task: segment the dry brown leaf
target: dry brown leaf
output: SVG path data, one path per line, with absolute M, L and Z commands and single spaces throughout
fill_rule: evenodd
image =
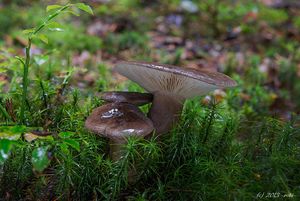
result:
M 38 136 L 31 133 L 26 133 L 25 132 L 24 137 L 27 142 L 31 142 L 38 138 Z

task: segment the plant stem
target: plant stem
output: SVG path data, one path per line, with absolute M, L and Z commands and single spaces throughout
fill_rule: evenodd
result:
M 210 112 L 208 116 L 208 124 L 206 125 L 204 139 L 203 138 L 203 143 L 205 144 L 208 138 L 208 136 L 210 132 L 211 127 L 213 124 L 213 122 L 215 114 L 215 104 L 213 104 Z
M 47 96 L 46 95 L 44 86 L 42 80 L 39 80 L 40 88 L 41 86 L 43 100 L 44 106 L 47 110 L 48 107 Z
M 31 57 L 30 56 L 30 51 L 31 47 L 32 39 L 30 36 L 28 39 L 28 45 L 25 50 L 26 51 L 26 55 L 24 67 L 23 76 L 23 86 L 22 97 L 21 114 L 20 113 L 21 119 L 21 123 L 25 124 L 25 117 L 24 115 L 26 104 L 28 89 L 28 74 Z
M 10 116 L 7 112 L 5 108 L 3 107 L 1 103 L 0 104 L 0 110 L 3 115 L 7 120 L 12 121 L 11 117 Z
M 36 28 L 34 32 L 31 34 L 33 35 L 37 34 L 39 32 L 46 26 L 48 22 L 55 18 L 57 16 L 63 11 L 70 7 L 70 4 L 68 4 L 59 9 L 57 11 L 50 15 L 48 17 L 40 26 Z
M 25 122 L 25 110 L 27 98 L 28 90 L 28 75 L 31 57 L 30 56 L 30 52 L 32 41 L 32 37 L 33 39 L 34 35 L 41 31 L 47 24 L 50 21 L 60 14 L 63 11 L 70 7 L 70 4 L 67 4 L 48 17 L 41 25 L 37 27 L 33 33 L 28 37 L 28 44 L 25 50 L 26 52 L 25 64 L 24 62 L 23 65 L 24 69 L 23 74 L 23 81 L 22 98 L 22 102 L 20 115 L 21 123 L 24 124 Z

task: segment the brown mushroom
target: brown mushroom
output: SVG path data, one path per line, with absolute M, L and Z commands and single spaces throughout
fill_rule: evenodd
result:
M 109 138 L 110 142 L 110 152 L 111 158 L 115 161 L 119 159 L 122 155 L 123 146 L 127 143 L 127 138 L 131 136 L 142 137 L 146 136 L 152 132 L 154 128 L 152 122 L 140 111 L 138 107 L 131 104 L 125 103 L 109 103 L 93 110 L 90 116 L 86 119 L 85 126 L 88 130 L 99 135 Z
M 153 102 L 149 112 L 149 116 L 152 121 L 158 135 L 167 132 L 172 128 L 173 124 L 177 122 L 181 113 L 184 101 L 195 96 L 203 95 L 211 91 L 216 89 L 236 86 L 236 82 L 229 77 L 221 73 L 186 68 L 182 68 L 175 66 L 163 64 L 142 62 L 132 62 L 122 61 L 117 64 L 115 68 L 117 72 L 133 81 L 137 83 L 149 92 L 153 94 Z
M 152 94 L 148 93 L 129 92 L 121 92 L 117 91 L 115 92 L 103 92 L 100 94 L 100 98 L 105 101 L 107 102 L 126 103 L 135 104 L 133 105 L 141 106 L 149 103 L 152 102 L 153 96 Z

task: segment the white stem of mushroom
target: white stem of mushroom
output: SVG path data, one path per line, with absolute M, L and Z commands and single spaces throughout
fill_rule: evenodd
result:
M 155 129 L 156 134 L 159 135 L 167 132 L 170 131 L 174 124 L 177 123 L 180 117 L 183 105 L 184 100 L 180 97 L 160 92 L 156 92 L 155 94 L 154 92 L 153 102 L 148 115 L 152 121 Z
M 112 161 L 116 162 L 114 161 L 122 160 L 120 159 L 124 156 L 125 148 L 127 142 L 126 140 L 122 140 L 118 141 L 110 139 L 109 143 L 110 145 L 110 156 L 112 160 Z M 128 182 L 130 183 L 134 183 L 136 179 L 137 175 L 135 168 L 129 168 L 128 171 Z
M 124 146 L 125 146 L 127 142 L 125 140 L 117 141 L 111 139 L 109 142 L 110 146 L 110 156 L 113 161 L 117 161 L 121 159 L 121 158 L 124 154 Z

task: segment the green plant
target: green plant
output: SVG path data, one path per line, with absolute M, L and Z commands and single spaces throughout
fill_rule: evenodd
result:
M 30 52 L 33 38 L 37 38 L 46 43 L 48 43 L 48 40 L 46 35 L 40 33 L 43 29 L 47 28 L 56 30 L 60 30 L 61 29 L 61 25 L 55 22 L 52 22 L 55 18 L 65 11 L 67 11 L 73 14 L 78 15 L 71 9 L 74 7 L 78 8 L 90 14 L 94 14 L 90 7 L 82 3 L 77 3 L 79 4 L 68 4 L 64 6 L 56 5 L 51 5 L 47 7 L 47 12 L 49 12 L 53 10 L 55 10 L 56 11 L 46 17 L 43 23 L 36 27 L 31 29 L 25 30 L 24 33 L 28 34 L 28 39 L 27 43 L 28 43 L 25 49 L 25 59 L 18 57 L 17 58 L 21 63 L 23 67 L 23 72 L 22 95 L 22 101 L 20 115 L 20 123 L 25 123 L 25 116 L 24 116 L 26 105 L 27 105 L 28 83 L 29 82 L 28 77 L 29 70 L 31 63 L 31 57 Z
M 19 62 L 13 55 L 19 55 L 24 43 L 21 33 L 13 30 L 33 24 L 39 24 L 43 22 L 41 18 L 43 3 L 35 1 L 15 1 L 10 5 L 1 8 L 0 16 L 3 27 L 11 37 L 0 38 L 0 200 L 186 200 L 257 200 L 265 192 L 275 192 L 281 196 L 278 200 L 298 200 L 300 175 L 299 144 L 300 139 L 299 116 L 300 81 L 298 64 L 300 59 L 299 46 L 297 37 L 299 22 L 297 9 L 291 9 L 287 20 L 286 11 L 269 8 L 251 1 L 210 0 L 203 2 L 194 1 L 202 12 L 192 14 L 178 11 L 179 0 L 152 2 L 123 1 L 119 3 L 111 2 L 94 6 L 102 16 L 84 19 L 84 26 L 69 15 L 62 18 L 60 24 L 52 21 L 33 37 L 28 72 L 27 101 L 24 112 L 25 125 L 16 125 L 20 118 L 20 109 L 22 105 L 23 92 L 22 79 L 25 73 L 20 71 Z M 92 109 L 103 104 L 97 93 L 109 90 L 125 90 L 143 92 L 141 87 L 131 82 L 125 82 L 110 69 L 116 59 L 141 60 L 184 64 L 184 66 L 214 66 L 217 60 L 218 70 L 222 70 L 239 83 L 237 87 L 226 91 L 220 102 L 214 100 L 215 94 L 209 94 L 186 102 L 179 122 L 170 133 L 160 138 L 136 139 L 130 138 L 125 149 L 124 157 L 119 161 L 113 163 L 109 158 L 108 141 L 101 137 L 88 133 L 84 127 L 84 122 Z M 154 48 L 158 36 L 164 38 L 175 34 L 157 31 L 156 26 L 162 24 L 161 20 L 172 14 L 182 17 L 185 23 L 177 29 L 192 31 L 195 35 L 184 35 L 182 44 L 175 45 L 176 51 L 169 51 L 164 45 Z M 86 26 L 92 26 L 95 19 L 118 29 L 101 38 L 92 37 L 85 33 Z M 236 38 L 224 42 L 222 37 L 214 38 L 213 26 L 218 29 L 221 37 L 233 28 L 241 26 L 242 31 L 237 33 Z M 89 52 L 88 62 L 76 67 L 72 66 L 73 59 L 77 59 L 83 49 Z M 136 183 L 128 184 L 128 172 L 132 172 L 132 167 L 138 172 Z M 124 16 L 132 29 L 120 27 L 120 21 Z M 75 5 L 58 14 L 78 11 Z M 46 28 L 66 31 L 43 34 Z M 214 12 L 209 13 L 203 5 L 213 5 L 217 1 L 217 6 L 209 9 Z M 54 13 L 63 7 L 52 6 L 49 12 Z M 266 65 L 263 72 L 261 67 L 266 58 L 272 62 Z M 146 114 L 149 109 L 148 105 L 141 107 Z M 193 56 L 183 60 L 187 51 Z M 152 41 L 151 34 L 144 36 L 150 32 L 156 32 Z M 264 39 L 266 33 L 271 33 L 272 37 Z M 19 12 L 12 16 L 11 8 Z M 287 24 L 289 29 L 277 29 Z M 217 17 L 210 18 L 217 10 Z M 39 135 L 51 134 L 45 138 Z M 274 109 L 274 103 L 280 105 Z M 249 32 L 242 32 L 245 27 Z M 260 200 L 271 200 L 265 197 Z M 3 19 L 11 19 L 10 23 Z M 38 54 L 34 54 L 34 50 L 38 50 Z M 26 58 L 21 58 L 25 64 Z M 288 108 L 282 108 L 287 103 Z M 91 83 L 86 84 L 86 79 Z

